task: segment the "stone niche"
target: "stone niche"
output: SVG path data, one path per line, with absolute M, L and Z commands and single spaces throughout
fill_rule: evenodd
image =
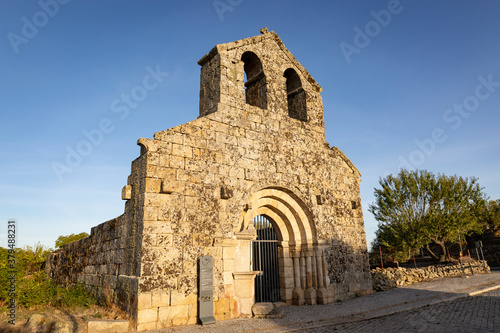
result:
M 56 282 L 68 284 L 79 281 L 124 309 L 131 315 L 138 331 L 197 323 L 197 259 L 205 254 L 213 257 L 213 280 L 214 318 L 220 320 L 252 315 L 251 309 L 258 298 L 264 300 L 254 280 L 270 270 L 266 268 L 255 269 L 261 254 L 255 252 L 255 245 L 262 235 L 263 225 L 255 223 L 256 219 L 263 217 L 274 236 L 272 255 L 275 260 L 273 299 L 290 305 L 324 304 L 372 291 L 359 189 L 360 173 L 342 152 L 325 141 L 323 110 L 320 86 L 286 48 L 276 33 L 263 29 L 261 35 L 216 46 L 197 63 L 201 66 L 199 117 L 191 122 L 156 133 L 153 139 L 140 138 L 141 155 L 132 162 L 131 174 L 121 196 L 126 201 L 124 215 L 92 228 L 90 237 L 64 246 L 49 257 L 47 271 Z M 259 288 L 270 287 L 265 280 L 259 284 Z

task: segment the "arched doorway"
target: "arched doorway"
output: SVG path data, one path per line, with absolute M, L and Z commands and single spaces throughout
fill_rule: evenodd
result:
M 279 271 L 278 252 L 278 234 L 274 228 L 272 219 L 265 215 L 258 215 L 253 220 L 256 231 L 257 237 L 253 242 L 252 247 L 252 269 L 259 272 L 255 279 L 255 302 L 277 302 L 281 300 L 280 291 Z

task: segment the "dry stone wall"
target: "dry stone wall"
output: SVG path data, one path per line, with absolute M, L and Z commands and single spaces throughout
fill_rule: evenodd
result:
M 439 278 L 453 276 L 461 276 L 463 273 L 460 264 L 456 264 L 452 265 L 434 265 L 422 268 L 405 268 L 401 267 L 397 268 L 389 268 L 385 269 L 377 268 L 371 270 L 373 286 L 374 291 L 383 291 L 397 287 L 434 279 Z M 487 263 L 480 260 L 472 260 L 471 264 L 474 274 L 488 273 L 490 269 Z M 463 265 L 466 275 L 471 275 L 472 273 L 468 264 Z

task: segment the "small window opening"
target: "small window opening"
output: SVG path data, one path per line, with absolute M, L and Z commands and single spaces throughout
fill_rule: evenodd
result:
M 288 113 L 290 117 L 299 120 L 303 121 L 307 121 L 306 94 L 303 88 L 301 83 L 300 78 L 294 69 L 290 68 L 285 71 L 284 76 L 286 79 L 287 96 L 288 108 Z

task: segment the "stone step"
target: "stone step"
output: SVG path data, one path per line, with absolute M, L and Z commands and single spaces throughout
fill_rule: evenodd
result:
M 101 319 L 93 319 L 88 321 L 87 326 L 87 333 L 116 333 L 127 332 L 129 327 L 129 322 L 126 320 Z

